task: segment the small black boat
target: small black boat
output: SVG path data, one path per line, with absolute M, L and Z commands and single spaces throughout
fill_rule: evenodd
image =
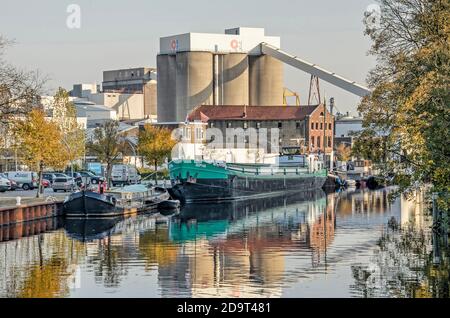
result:
M 63 203 L 63 211 L 67 217 L 105 217 L 118 216 L 131 213 L 149 211 L 157 208 L 159 204 L 171 198 L 166 188 L 156 187 L 149 187 L 138 185 L 119 189 L 114 192 L 110 192 L 106 194 L 101 194 L 90 191 L 82 191 L 71 194 Z
M 64 212 L 66 216 L 73 217 L 77 217 L 96 216 L 94 217 L 112 216 L 122 214 L 122 212 L 117 207 L 117 201 L 114 196 L 88 191 L 80 191 L 72 194 L 64 201 L 63 206 Z

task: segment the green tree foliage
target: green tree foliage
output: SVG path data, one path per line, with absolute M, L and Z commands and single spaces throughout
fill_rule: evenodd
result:
M 106 177 L 108 181 L 108 185 L 110 185 L 111 179 L 111 172 L 113 164 L 122 154 L 124 147 L 125 147 L 123 139 L 120 134 L 119 129 L 119 122 L 113 120 L 109 120 L 99 127 L 95 128 L 92 138 L 88 142 L 86 147 L 91 155 L 95 155 L 102 163 L 106 163 L 107 167 L 107 173 Z
M 363 99 L 358 109 L 364 116 L 364 130 L 357 139 L 353 152 L 381 164 L 384 174 L 396 176 L 400 187 L 398 192 L 407 192 L 417 185 L 433 184 L 433 191 L 445 192 L 450 190 L 450 147 L 449 138 L 450 113 L 449 82 L 450 66 L 450 2 L 446 0 L 379 0 L 381 11 L 381 22 L 376 28 L 367 27 L 366 32 L 374 42 L 370 52 L 377 57 L 377 66 L 369 73 L 368 82 L 374 93 Z
M 62 149 L 66 157 L 67 161 L 72 162 L 80 158 L 84 152 L 85 146 L 85 133 L 83 128 L 77 121 L 77 114 L 75 106 L 69 99 L 69 94 L 64 88 L 59 88 L 54 97 L 52 108 L 54 120 L 58 125 L 62 134 L 62 141 L 63 147 Z
M 148 163 L 154 164 L 155 170 L 156 172 L 159 164 L 161 166 L 165 159 L 170 157 L 172 149 L 175 145 L 176 141 L 171 138 L 171 131 L 165 128 L 157 127 L 148 124 L 144 126 L 144 130 L 140 132 L 139 137 L 138 149 L 141 156 L 143 156 Z

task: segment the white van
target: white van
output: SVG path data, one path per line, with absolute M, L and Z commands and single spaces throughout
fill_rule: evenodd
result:
M 33 190 L 33 189 L 38 187 L 38 175 L 36 172 L 18 171 L 13 171 L 11 172 L 6 172 L 5 174 L 8 178 L 8 179 L 12 180 L 16 182 L 18 187 L 20 188 L 20 187 L 24 190 Z
M 140 182 L 141 178 L 137 170 L 134 166 L 130 165 L 113 165 L 111 176 L 113 186 L 124 184 L 128 185 L 132 184 L 136 184 Z

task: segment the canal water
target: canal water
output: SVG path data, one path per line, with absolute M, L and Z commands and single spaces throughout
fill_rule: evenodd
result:
M 448 261 L 433 267 L 433 248 L 429 214 L 422 204 L 402 198 L 390 203 L 388 195 L 393 190 L 388 188 L 375 191 L 357 190 L 328 194 L 322 192 L 304 193 L 289 197 L 270 198 L 221 204 L 188 205 L 176 216 L 139 215 L 125 219 L 93 220 L 47 220 L 45 224 L 29 224 L 14 228 L 0 228 L 0 297 L 448 297 Z

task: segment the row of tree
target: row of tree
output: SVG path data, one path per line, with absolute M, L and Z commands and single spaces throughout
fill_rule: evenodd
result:
M 99 127 L 95 128 L 92 138 L 87 143 L 87 147 L 89 154 L 97 157 L 97 159 L 106 165 L 106 177 L 110 185 L 112 167 L 124 154 L 129 152 L 131 147 L 134 156 L 139 156 L 143 158 L 145 162 L 154 165 L 156 173 L 159 165 L 163 164 L 166 159 L 170 157 L 172 149 L 177 142 L 171 138 L 171 131 L 166 128 L 158 127 L 149 124 L 145 125 L 139 133 L 138 144 L 134 145 L 126 136 L 122 135 L 119 129 L 119 122 L 110 120 Z
M 394 176 L 400 192 L 407 192 L 416 187 L 431 184 L 434 191 L 442 193 L 450 192 L 450 92 L 450 0 L 379 0 L 381 14 L 379 23 L 371 23 L 367 25 L 366 32 L 374 42 L 370 52 L 377 57 L 377 65 L 369 74 L 368 81 L 373 93 L 364 99 L 357 110 L 363 114 L 365 128 L 358 138 L 353 153 L 376 162 L 386 175 Z
M 38 107 L 34 108 L 27 114 L 16 116 L 13 122 L 13 135 L 16 143 L 20 150 L 21 158 L 32 171 L 38 171 L 39 178 L 38 197 L 43 193 L 42 180 L 42 176 L 45 168 L 63 169 L 69 164 L 80 158 L 84 151 L 85 147 L 85 133 L 83 127 L 77 123 L 77 115 L 75 107 L 73 103 L 69 101 L 69 94 L 64 89 L 60 88 L 54 97 L 53 104 L 51 108 L 52 115 L 45 112 L 43 108 Z

